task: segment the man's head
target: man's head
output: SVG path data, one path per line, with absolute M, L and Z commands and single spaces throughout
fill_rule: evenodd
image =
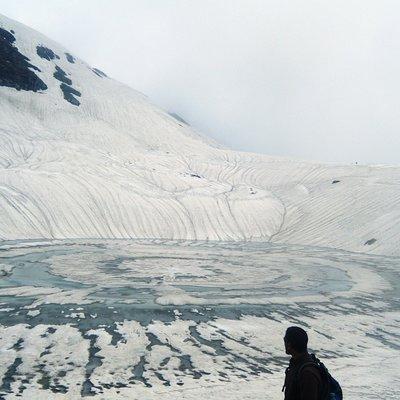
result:
M 284 339 L 285 347 L 286 354 L 294 355 L 306 352 L 307 350 L 308 337 L 306 331 L 299 327 L 293 326 L 287 329 L 285 335 Z

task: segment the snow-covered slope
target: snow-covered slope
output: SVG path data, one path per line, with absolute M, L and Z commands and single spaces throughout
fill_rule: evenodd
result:
M 232 151 L 224 148 L 198 134 L 188 125 L 151 104 L 144 95 L 110 78 L 69 53 L 66 49 L 35 31 L 0 15 L 0 239 L 42 238 L 155 238 L 225 240 L 255 240 L 326 246 L 380 254 L 400 254 L 400 168 L 384 166 L 355 166 L 329 165 Z

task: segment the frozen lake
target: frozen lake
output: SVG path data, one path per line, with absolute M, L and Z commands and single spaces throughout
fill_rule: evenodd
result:
M 398 399 L 400 395 L 400 280 L 400 258 L 368 255 L 324 248 L 258 243 L 189 242 L 101 240 L 80 241 L 18 242 L 2 242 L 0 246 L 0 325 L 1 375 L 0 398 L 59 399 L 78 399 L 85 395 L 101 399 L 194 399 L 205 398 L 250 399 L 280 399 L 284 372 L 288 359 L 284 352 L 282 338 L 287 327 L 294 324 L 302 325 L 309 333 L 311 347 L 341 382 L 347 399 Z

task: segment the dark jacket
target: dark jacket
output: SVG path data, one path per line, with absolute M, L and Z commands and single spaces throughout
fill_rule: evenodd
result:
M 313 360 L 310 354 L 307 353 L 296 359 L 291 358 L 289 366 L 286 370 L 285 383 L 285 400 L 319 400 L 322 389 L 322 378 L 317 366 L 306 366 L 299 370 L 303 364 L 313 361 Z

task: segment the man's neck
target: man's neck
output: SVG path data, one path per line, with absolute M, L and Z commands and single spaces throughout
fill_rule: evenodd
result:
M 297 353 L 292 355 L 292 357 L 293 361 L 296 361 L 306 356 L 307 354 L 308 356 L 308 351 L 306 350 L 305 352 Z

